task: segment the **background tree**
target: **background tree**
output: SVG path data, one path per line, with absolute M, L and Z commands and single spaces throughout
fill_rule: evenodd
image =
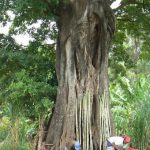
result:
M 129 134 L 132 138 L 133 143 L 141 150 L 148 149 L 147 145 L 148 145 L 149 141 L 147 140 L 149 135 L 146 131 L 148 130 L 147 122 L 149 122 L 148 110 L 145 106 L 149 107 L 149 83 L 148 85 L 149 77 L 149 61 L 148 59 L 150 55 L 149 51 L 150 48 L 148 43 L 149 35 L 149 30 L 147 25 L 149 24 L 149 11 L 150 5 L 149 1 L 122 1 L 120 6 L 115 11 L 117 19 L 117 29 L 114 40 L 111 52 L 110 53 L 109 75 L 110 81 L 110 90 L 112 102 L 112 109 L 114 122 L 116 126 L 116 130 L 118 134 Z M 147 117 L 144 119 L 142 119 L 144 113 Z M 147 137 L 144 139 L 143 137 Z

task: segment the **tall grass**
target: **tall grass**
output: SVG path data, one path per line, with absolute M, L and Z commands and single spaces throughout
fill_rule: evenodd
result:
M 24 122 L 22 122 L 18 119 L 14 119 L 16 120 L 12 122 L 11 123 L 8 127 L 7 125 L 7 134 L 5 130 L 5 137 L 0 134 L 0 139 L 2 139 L 2 138 L 4 139 L 0 141 L 0 150 L 31 150 L 29 145 L 29 141 L 27 139 L 26 134 L 28 125 Z
M 150 97 L 148 97 L 148 99 L 142 101 L 138 104 L 137 108 L 137 112 L 135 118 L 132 123 L 133 127 L 132 131 L 133 137 L 136 137 L 132 140 L 134 140 L 134 142 L 140 150 L 146 150 L 150 149 L 150 139 L 149 141 L 150 137 Z
M 136 148 L 140 150 L 150 150 L 150 76 L 139 75 L 134 78 L 128 79 L 128 84 L 126 84 L 126 88 L 125 89 L 123 85 L 121 86 L 114 86 L 114 85 L 110 88 L 112 101 L 112 107 L 113 115 L 117 131 L 117 133 L 122 134 L 127 134 L 131 136 L 132 137 L 132 141 Z M 125 81 L 124 79 L 125 84 L 126 83 Z

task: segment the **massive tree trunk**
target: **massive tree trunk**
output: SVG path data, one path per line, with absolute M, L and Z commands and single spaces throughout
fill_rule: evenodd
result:
M 81 144 L 82 150 L 103 150 L 105 146 L 105 139 L 111 135 L 111 130 L 109 100 L 107 66 L 108 68 L 108 52 L 115 26 L 114 16 L 109 6 L 108 0 L 68 0 L 60 7 L 59 32 L 57 54 L 56 70 L 59 84 L 56 105 L 49 127 L 48 132 L 45 138 L 45 144 L 46 150 L 52 149 L 51 144 L 54 150 L 64 150 L 67 142 L 70 150 L 71 141 L 76 138 Z

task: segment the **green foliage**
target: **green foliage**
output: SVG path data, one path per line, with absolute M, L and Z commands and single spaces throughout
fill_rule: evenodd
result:
M 128 134 L 132 136 L 133 138 L 133 142 L 138 148 L 144 147 L 144 149 L 147 149 L 147 145 L 149 137 L 150 137 L 149 131 L 150 125 L 149 127 L 150 119 L 149 113 L 150 101 L 150 90 L 149 92 L 150 86 L 149 84 L 150 80 L 150 76 L 145 76 L 141 74 L 136 75 L 132 73 L 128 73 L 128 79 L 124 77 L 120 77 L 120 82 L 116 84 L 111 84 L 110 88 L 112 103 L 112 108 L 114 120 L 117 129 L 117 133 L 120 134 Z
M 44 82 L 36 82 L 36 80 L 32 77 L 29 76 L 29 74 L 27 74 L 25 70 L 23 70 L 18 73 L 15 74 L 16 77 L 13 82 L 12 81 L 7 90 L 5 94 L 7 95 L 7 101 L 13 105 L 19 112 L 26 112 L 26 114 L 33 116 L 36 114 L 38 115 L 38 113 L 40 114 L 45 112 L 45 108 L 47 111 L 47 108 L 51 106 L 51 101 L 54 100 L 56 93 L 49 93 L 57 90 L 54 89 L 56 88 L 51 88 L 49 85 Z M 51 97 L 52 97 L 52 99 L 48 99 Z
M 123 0 L 124 5 L 118 9 L 115 10 L 116 18 L 117 22 L 116 27 L 117 28 L 116 33 L 114 39 L 112 48 L 110 52 L 109 64 L 110 68 L 114 68 L 110 71 L 113 71 L 109 74 L 111 75 L 110 80 L 112 81 L 116 79 L 118 75 L 125 76 L 126 76 L 126 73 L 125 68 L 128 69 L 132 69 L 136 67 L 136 63 L 140 57 L 140 60 L 144 59 L 145 60 L 149 60 L 150 56 L 149 49 L 150 49 L 149 40 L 149 34 L 150 30 L 149 26 L 150 10 L 150 2 L 149 0 L 141 1 L 129 1 Z M 121 63 L 125 67 L 120 66 Z
M 50 115 L 56 96 L 57 81 L 56 77 L 54 64 L 55 60 L 55 45 L 58 31 L 56 24 L 53 23 L 54 21 L 59 22 L 59 8 L 64 6 L 62 3 L 67 4 L 67 0 L 62 1 L 58 0 L 0 0 L 0 12 L 1 10 L 0 20 L 4 25 L 11 20 L 10 16 L 8 14 L 8 10 L 12 12 L 15 16 L 8 36 L 0 34 L 0 112 L 1 118 L 0 129 L 1 133 L 0 140 L 5 142 L 3 149 L 11 149 L 13 139 L 9 138 L 15 133 L 20 133 L 18 140 L 20 144 L 18 149 L 28 149 L 29 146 L 25 137 L 26 134 L 36 130 L 38 119 L 42 116 Z M 133 4 L 133 1 L 123 0 L 127 5 L 116 10 L 117 24 L 116 23 L 117 30 L 113 41 L 113 45 L 110 52 L 109 63 L 110 87 L 110 93 L 112 101 L 112 110 L 118 134 L 127 133 L 135 137 L 133 141 L 139 145 L 137 146 L 147 148 L 145 145 L 150 136 L 148 132 L 149 128 L 149 120 L 150 116 L 149 107 L 149 68 L 150 48 L 149 41 L 150 39 L 149 34 L 150 30 L 149 25 L 150 13 L 150 3 L 148 0 L 142 1 L 138 0 L 136 4 Z M 28 33 L 33 39 L 27 47 L 19 46 L 12 37 L 21 33 Z M 39 28 L 38 28 L 28 26 L 40 21 L 41 23 Z M 45 44 L 47 39 L 53 40 L 53 44 Z M 19 122 L 20 130 L 16 130 L 17 119 Z M 14 128 L 10 127 L 10 123 L 14 118 Z M 21 113 L 24 117 L 20 117 Z M 7 132 L 11 129 L 12 132 Z
M 1 149 L 16 149 L 20 150 L 26 149 L 24 150 L 30 149 L 29 142 L 25 136 L 27 131 L 31 128 L 36 130 L 38 127 L 39 119 L 42 115 L 44 119 L 45 118 L 50 116 L 53 108 L 56 97 L 57 80 L 56 78 L 54 62 L 55 62 L 55 44 L 50 45 L 43 42 L 46 38 L 46 31 L 48 31 L 48 25 L 46 29 L 47 22 L 43 22 L 41 26 L 44 28 L 38 30 L 39 33 L 43 33 L 41 35 L 36 32 L 33 36 L 36 39 L 27 46 L 28 47 L 19 46 L 10 35 L 6 36 L 1 34 L 0 43 L 0 77 L 0 110 L 2 110 L 2 114 L 1 114 L 4 119 L 5 115 L 11 123 L 11 125 L 14 124 L 17 119 L 23 118 L 24 120 L 31 119 L 31 125 L 29 128 L 27 123 L 24 121 L 19 122 L 20 130 L 16 130 L 16 128 L 6 126 L 5 129 L 2 123 L 3 129 L 1 131 Z M 54 26 L 47 36 L 53 37 L 53 40 L 57 33 Z M 16 139 L 9 138 L 14 136 L 12 135 L 17 133 L 20 133 Z M 19 142 L 16 144 L 13 142 L 15 141 Z M 16 146 L 15 148 L 11 146 Z M 15 145 L 11 144 L 14 143 Z
M 132 133 L 134 137 L 137 137 L 134 139 L 134 143 L 136 143 L 139 148 L 149 149 L 149 144 L 148 146 L 150 134 L 149 132 L 150 128 L 149 123 L 150 125 L 150 113 L 149 109 L 150 105 L 150 96 L 148 96 L 147 99 L 144 100 L 138 103 L 136 108 L 138 111 L 136 112 L 135 119 L 132 124 L 133 126 Z
M 120 7 L 120 9 L 116 10 L 117 22 L 117 30 L 115 35 L 113 44 L 112 48 L 110 52 L 109 63 L 110 89 L 110 93 L 112 102 L 112 107 L 113 117 L 117 132 L 117 134 L 127 134 L 131 135 L 134 144 L 137 148 L 142 149 L 149 149 L 147 146 L 149 142 L 148 140 L 150 136 L 148 132 L 150 127 L 149 124 L 150 117 L 149 114 L 149 94 L 150 96 L 149 89 L 149 81 L 150 77 L 149 64 L 150 53 L 149 36 L 150 29 L 149 28 L 149 22 L 150 2 L 146 0 L 142 2 L 137 0 L 137 4 L 133 4 L 134 2 L 126 1 L 124 7 Z
M 150 105 L 150 86 L 149 84 L 150 80 L 150 76 L 145 77 L 146 76 L 142 76 L 144 75 L 140 76 L 135 84 L 134 95 L 133 99 L 135 102 L 134 108 L 135 108 L 133 116 L 134 118 L 132 122 L 133 129 L 131 130 L 134 137 L 138 137 L 133 141 L 139 146 L 137 147 L 144 147 L 144 149 L 148 149 L 148 144 L 149 140 L 148 140 L 150 136 L 149 132 L 150 126 L 149 127 L 150 121 L 150 113 L 149 109 Z
M 42 115 L 44 118 L 51 115 L 52 110 L 56 97 L 57 80 L 56 78 L 54 61 L 55 63 L 55 43 L 57 35 L 56 25 L 51 21 L 56 20 L 57 8 L 59 1 L 57 0 L 35 1 L 23 0 L 14 0 L 16 1 L 6 0 L 0 1 L 1 11 L 0 19 L 5 26 L 7 22 L 11 20 L 7 12 L 8 10 L 12 12 L 15 16 L 11 27 L 8 36 L 0 34 L 0 97 L 0 110 L 2 110 L 2 117 L 0 129 L 1 133 L 0 140 L 0 149 L 6 150 L 10 149 L 23 150 L 31 149 L 28 141 L 26 135 L 32 130 L 36 131 L 38 127 L 39 119 Z M 34 40 L 26 47 L 20 46 L 16 44 L 13 38 L 12 39 L 13 35 L 23 33 L 29 33 Z M 34 28 L 34 26 L 29 28 L 27 26 L 35 23 L 40 20 L 41 23 L 39 28 Z M 44 43 L 49 38 L 54 41 L 52 45 Z M 52 8 L 53 12 L 48 10 Z M 18 134 L 18 136 L 14 135 Z
M 10 123 L 10 118 L 6 116 L 2 116 L 0 120 L 0 134 L 1 132 L 0 137 L 0 142 L 3 142 L 7 136 L 8 134 L 8 129 L 9 129 L 11 124 Z
M 28 113 L 33 115 L 34 113 L 30 113 L 29 109 L 30 110 L 34 111 L 35 109 L 39 108 L 38 103 L 42 103 L 40 104 L 43 105 L 43 110 L 42 107 L 40 112 L 44 111 L 45 104 L 46 103 L 42 101 L 48 101 L 49 99 L 49 106 L 51 106 L 51 101 L 54 101 L 56 97 L 56 89 L 57 83 L 54 64 L 55 58 L 54 48 L 51 46 L 47 45 L 43 45 L 39 42 L 35 42 L 31 43 L 30 44 L 27 48 L 23 48 L 17 45 L 11 37 L 7 36 L 1 35 L 0 47 L 0 66 L 1 64 L 0 73 L 1 78 L 0 80 L 1 84 L 0 95 L 0 102 L 3 103 L 3 99 L 12 105 L 13 105 L 13 109 L 17 107 L 21 110 L 25 111 L 25 109 Z M 37 106 L 36 108 L 36 104 L 38 104 Z
M 23 116 L 15 119 L 16 120 L 11 120 L 11 118 L 6 116 L 2 116 L 4 117 L 0 120 L 1 121 L 0 128 L 0 149 L 3 150 L 13 150 L 11 149 L 20 150 L 29 150 L 31 149 L 30 144 L 28 140 L 33 140 L 33 138 L 32 139 L 28 139 L 29 134 L 30 132 L 30 136 L 31 136 L 35 136 L 36 128 L 37 128 L 34 123 L 30 120 L 26 120 Z M 32 134 L 31 132 L 32 130 Z

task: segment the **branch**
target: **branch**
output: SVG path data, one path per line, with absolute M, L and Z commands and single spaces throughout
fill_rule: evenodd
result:
M 111 5 L 114 1 L 115 0 L 109 0 L 109 4 Z
M 45 12 L 48 14 L 50 10 L 54 15 L 59 16 L 59 4 L 58 6 L 58 7 L 57 7 L 53 5 L 49 2 L 47 1 L 49 0 L 43 0 L 47 5 L 48 6 L 48 10 Z
M 139 2 L 136 0 L 129 0 L 125 2 L 123 0 L 120 5 L 120 6 L 115 9 L 114 8 L 114 12 L 118 11 L 118 10 L 123 8 L 128 5 L 133 4 L 144 5 L 144 3 L 145 5 L 144 0 L 142 1 L 144 2 Z

